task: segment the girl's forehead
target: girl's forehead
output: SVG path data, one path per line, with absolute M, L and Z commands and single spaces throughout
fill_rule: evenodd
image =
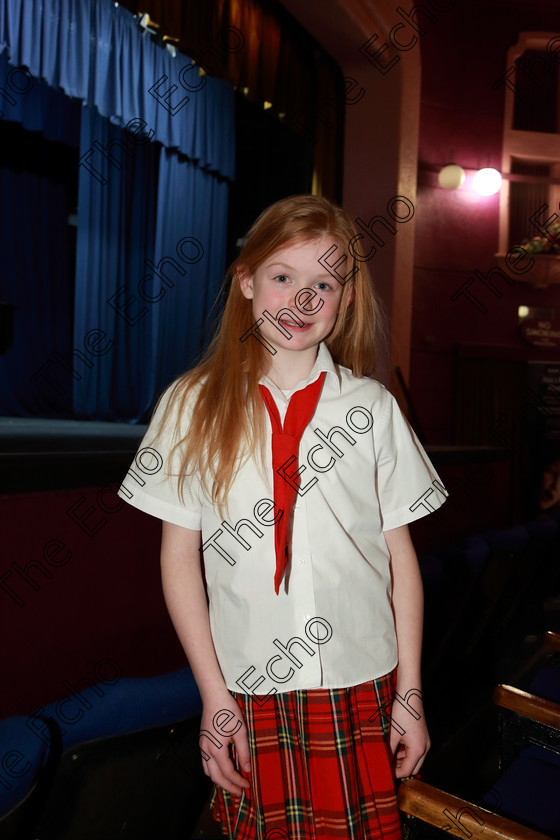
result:
M 278 262 L 290 264 L 290 260 L 297 263 L 303 259 L 317 259 L 334 244 L 338 244 L 335 238 L 329 235 L 322 235 L 313 238 L 293 240 L 287 242 L 275 250 L 264 259 L 261 265 L 268 265 Z

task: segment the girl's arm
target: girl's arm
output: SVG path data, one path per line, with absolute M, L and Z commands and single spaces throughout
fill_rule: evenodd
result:
M 203 701 L 201 732 L 205 733 L 201 741 L 201 748 L 208 758 L 203 757 L 204 772 L 217 784 L 236 795 L 241 795 L 243 788 L 249 787 L 249 783 L 236 769 L 229 755 L 229 743 L 235 744 L 240 767 L 248 772 L 251 768 L 246 726 L 238 705 L 226 687 L 216 655 L 211 634 L 206 594 L 202 573 L 200 552 L 201 532 L 163 522 L 161 553 L 161 566 L 164 597 L 173 624 L 191 667 Z
M 393 583 L 392 599 L 398 646 L 398 658 L 396 695 L 392 708 L 392 723 L 390 735 L 390 745 L 395 758 L 395 776 L 401 778 L 417 774 L 430 747 L 430 742 L 421 699 L 421 657 L 423 622 L 423 588 L 417 559 L 407 525 L 383 532 L 390 552 Z M 401 730 L 395 727 L 395 722 Z

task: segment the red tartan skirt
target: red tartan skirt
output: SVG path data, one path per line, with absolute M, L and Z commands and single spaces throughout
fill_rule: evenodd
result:
M 211 803 L 213 817 L 221 822 L 223 831 L 230 840 L 367 840 L 401 840 L 401 830 L 388 742 L 390 703 L 394 694 L 396 671 L 382 677 L 350 688 L 304 690 L 272 695 L 260 706 L 251 695 L 232 693 L 243 713 L 248 729 L 252 768 L 250 772 L 238 771 L 252 783 L 239 797 L 215 785 Z

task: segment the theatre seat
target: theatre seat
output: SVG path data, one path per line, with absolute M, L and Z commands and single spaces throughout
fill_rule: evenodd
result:
M 552 631 L 546 631 L 542 637 L 542 641 L 532 655 L 511 678 L 512 684 L 532 694 L 560 704 L 560 634 Z
M 488 799 L 482 798 L 485 804 L 492 805 L 495 801 L 494 796 L 499 796 L 500 805 L 499 810 L 501 814 L 552 837 L 560 837 L 560 756 L 545 748 L 532 745 L 522 751 L 518 757 L 496 782 L 492 785 L 492 794 Z
M 500 768 L 506 769 L 521 750 L 531 745 L 542 747 L 560 756 L 560 704 L 547 699 L 511 686 L 500 685 L 495 689 L 493 700 L 498 710 L 498 722 L 500 733 L 501 749 Z
M 74 746 L 63 754 L 43 807 L 34 825 L 33 840 L 162 840 L 186 840 L 191 836 L 211 790 L 211 781 L 203 773 L 198 739 L 200 720 L 199 716 L 173 724 L 107 738 L 101 738 Z
M 69 698 L 52 702 L 38 711 L 41 717 L 51 720 L 60 729 L 63 751 L 76 744 L 101 737 L 109 737 L 185 719 L 201 713 L 202 707 L 200 696 L 191 669 L 185 668 L 166 674 L 149 678 L 120 678 L 86 687 Z M 69 710 L 65 703 L 73 701 Z M 78 718 L 73 722 L 69 721 L 71 717 Z M 41 726 L 34 726 L 36 732 Z
M 87 686 L 77 693 L 43 707 L 28 718 L 21 717 L 0 722 L 3 755 L 10 746 L 24 754 L 30 765 L 20 779 L 16 778 L 1 802 L 4 808 L 0 826 L 2 840 L 116 840 L 122 838 L 149 840 L 190 836 L 209 793 L 211 782 L 203 773 L 198 738 L 202 701 L 189 668 L 157 677 L 141 679 L 125 678 Z M 16 769 L 15 754 L 11 766 Z
M 556 519 L 549 517 L 524 522 L 523 526 L 529 533 L 530 541 L 526 551 L 514 569 L 508 584 L 497 625 L 498 634 L 502 635 L 502 644 L 511 638 L 512 634 L 517 638 L 523 638 L 527 633 L 542 632 L 542 603 L 545 597 L 553 591 L 553 580 L 556 574 L 558 565 L 557 557 L 560 546 L 560 524 Z
M 554 702 L 560 704 L 560 667 L 556 667 L 548 666 L 540 670 L 530 683 L 529 690 L 532 694 L 536 695 Z
M 437 682 L 438 673 L 447 669 L 448 663 L 455 660 L 457 651 L 462 651 L 466 643 L 466 628 L 469 624 L 473 610 L 477 609 L 477 587 L 490 553 L 489 545 L 479 537 L 467 537 L 449 548 L 440 550 L 435 554 L 441 563 L 442 569 L 440 596 L 438 600 L 433 599 L 426 609 L 426 623 L 430 631 L 433 623 L 437 629 L 429 634 L 424 652 L 424 667 L 427 685 Z
M 485 837 L 518 840 L 534 840 L 545 837 L 560 839 L 560 702 L 560 669 L 558 659 L 560 648 L 560 635 L 548 632 L 538 652 L 532 655 L 524 671 L 533 691 L 540 690 L 540 695 L 509 686 L 499 685 L 494 692 L 493 699 L 497 713 L 500 752 L 495 780 L 477 804 L 420 781 L 408 779 L 400 785 L 398 795 L 399 807 L 406 816 L 405 835 L 410 840 L 441 837 L 443 831 L 459 837 Z M 494 753 L 490 736 L 488 755 L 482 749 L 476 759 L 481 774 L 488 784 L 488 761 Z M 466 757 L 459 752 L 453 759 L 459 763 Z M 474 766 L 472 776 L 478 776 L 478 769 Z
M 500 798 L 500 812 L 552 837 L 560 837 L 560 704 L 540 696 L 509 686 L 499 685 L 494 692 L 494 700 L 499 712 L 499 720 L 501 747 L 500 767 L 502 772 L 491 788 Z M 549 679 L 543 678 L 545 685 L 550 687 Z
M 497 630 L 503 631 L 509 624 L 503 617 L 512 618 L 508 608 L 514 580 L 518 577 L 520 567 L 531 562 L 530 542 L 531 538 L 529 531 L 523 526 L 518 525 L 507 529 L 487 531 L 479 535 L 489 546 L 490 554 L 481 575 L 478 587 L 479 602 L 478 609 L 471 615 L 471 633 L 464 650 L 466 657 L 476 657 L 479 664 L 482 657 L 490 662 L 494 660 L 496 652 Z
M 400 784 L 398 794 L 398 807 L 408 819 L 405 828 L 405 837 L 440 838 L 445 836 L 442 832 L 453 835 L 462 839 L 482 836 L 492 840 L 551 840 L 548 836 L 466 800 L 448 793 L 416 779 L 409 779 Z
M 23 716 L 15 716 L 0 721 L 0 755 L 1 759 L 0 778 L 0 836 L 5 840 L 26 837 L 30 831 L 36 804 L 40 796 L 42 786 L 48 777 L 48 766 L 53 754 L 51 733 L 46 725 L 44 739 L 38 740 L 27 726 L 27 718 Z
M 516 644 L 529 634 L 542 631 L 542 602 L 549 589 L 551 577 L 557 565 L 556 552 L 560 544 L 560 533 L 556 519 L 544 518 L 508 528 L 488 531 L 459 541 L 451 547 L 425 556 L 429 564 L 436 558 L 442 565 L 436 608 L 426 599 L 426 646 L 423 663 L 427 685 L 436 680 L 439 672 L 455 665 L 458 672 L 453 674 L 454 682 L 473 681 L 491 686 L 498 678 L 497 665 L 501 658 L 508 655 Z M 428 566 L 427 574 L 423 571 L 423 577 L 434 587 Z M 439 625 L 439 634 L 433 633 L 433 625 Z

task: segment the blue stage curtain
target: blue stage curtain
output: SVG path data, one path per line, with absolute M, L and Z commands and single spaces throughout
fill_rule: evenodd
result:
M 10 415 L 69 416 L 67 389 L 73 389 L 73 414 L 82 419 L 143 421 L 161 390 L 174 376 L 193 363 L 210 338 L 213 323 L 210 309 L 223 276 L 227 222 L 228 182 L 234 175 L 234 92 L 224 83 L 199 75 L 183 55 L 175 58 L 139 31 L 131 14 L 107 0 L 59 0 L 45 5 L 39 0 L 0 0 L 0 57 L 23 70 L 11 78 L 23 88 L 31 73 L 35 84 L 14 103 L 1 101 L 5 117 L 60 141 L 76 143 L 78 101 L 81 107 L 77 248 L 73 340 L 70 336 L 69 291 L 60 270 L 67 250 L 63 232 L 67 214 L 57 213 L 58 200 L 38 202 L 26 233 L 33 241 L 43 276 L 30 271 L 20 288 L 28 290 L 22 301 L 31 313 L 26 321 L 35 323 L 54 307 L 56 339 L 41 328 L 28 330 L 27 340 L 33 347 L 30 375 L 51 359 L 48 376 L 19 387 L 0 410 Z M 31 181 L 27 181 L 17 197 L 5 192 L 4 204 L 25 206 L 35 200 Z M 47 302 L 31 293 L 36 284 L 57 294 Z M 170 279 L 147 277 L 162 261 Z M 45 261 L 41 253 L 52 241 L 57 247 Z M 49 123 L 56 113 L 62 121 L 55 127 Z M 21 241 L 14 238 L 14 263 Z M 42 234 L 59 225 L 48 241 Z M 66 92 L 54 91 L 39 79 Z M 5 298 L 17 303 L 6 291 Z
M 170 272 L 174 286 L 167 291 L 166 298 L 161 304 L 160 316 L 154 348 L 157 361 L 153 386 L 157 394 L 174 378 L 196 362 L 212 337 L 220 314 L 219 290 L 223 284 L 226 254 L 226 238 L 229 184 L 212 173 L 205 172 L 173 151 L 161 149 L 158 189 L 158 216 L 155 249 L 158 258 L 169 255 L 186 270 L 185 275 L 177 278 Z
M 74 346 L 75 372 L 81 377 L 74 382 L 74 410 L 77 417 L 138 422 L 146 419 L 156 397 L 173 378 L 193 364 L 211 337 L 217 310 L 210 311 L 219 291 L 225 269 L 225 236 L 228 200 L 228 182 L 197 167 L 193 162 L 154 143 L 142 144 L 135 151 L 123 132 L 102 118 L 92 109 L 83 109 L 81 156 L 95 138 L 104 145 L 117 140 L 111 151 L 121 170 L 108 164 L 93 174 L 80 167 Z M 88 345 L 97 343 L 98 357 L 87 352 Z
M 96 141 L 104 146 L 111 142 L 112 165 L 108 162 L 91 172 L 81 165 L 79 175 L 78 224 L 75 291 L 74 346 L 84 357 L 75 356 L 75 370 L 80 378 L 74 381 L 74 415 L 82 419 L 127 420 L 140 417 L 152 397 L 148 385 L 154 314 L 139 297 L 137 285 L 147 270 L 144 260 L 153 258 L 156 223 L 157 172 L 160 146 L 152 143 L 131 145 L 123 130 L 99 115 L 95 108 L 85 107 L 82 118 L 80 156 Z
M 78 147 L 79 143 L 82 101 L 66 96 L 63 92 L 50 87 L 43 81 L 32 76 L 30 72 L 22 67 L 16 67 L 8 61 L 7 52 L 0 52 L 0 121 L 20 123 L 28 131 L 39 132 L 48 140 Z
M 132 14 L 109 0 L 0 0 L 0 52 L 7 51 L 11 65 L 25 65 L 36 79 L 44 79 L 50 87 L 61 88 L 69 97 L 77 97 L 122 128 L 135 119 L 142 119 L 151 138 L 169 148 L 175 148 L 202 166 L 232 179 L 234 170 L 234 149 L 222 129 L 233 108 L 231 91 L 227 84 L 208 76 L 200 77 L 196 66 L 180 52 L 173 58 L 167 49 L 155 43 L 149 34 L 142 34 Z
M 1 269 L 0 298 L 16 306 L 13 344 L 0 359 L 0 413 L 9 416 L 72 417 L 72 380 L 60 381 L 51 375 L 57 366 L 56 358 L 68 349 L 72 333 L 72 289 L 73 279 L 68 262 L 69 238 L 65 148 L 43 140 L 13 124 L 4 129 L 2 149 L 0 153 L 0 237 Z M 9 132 L 11 149 L 7 147 L 6 136 Z

